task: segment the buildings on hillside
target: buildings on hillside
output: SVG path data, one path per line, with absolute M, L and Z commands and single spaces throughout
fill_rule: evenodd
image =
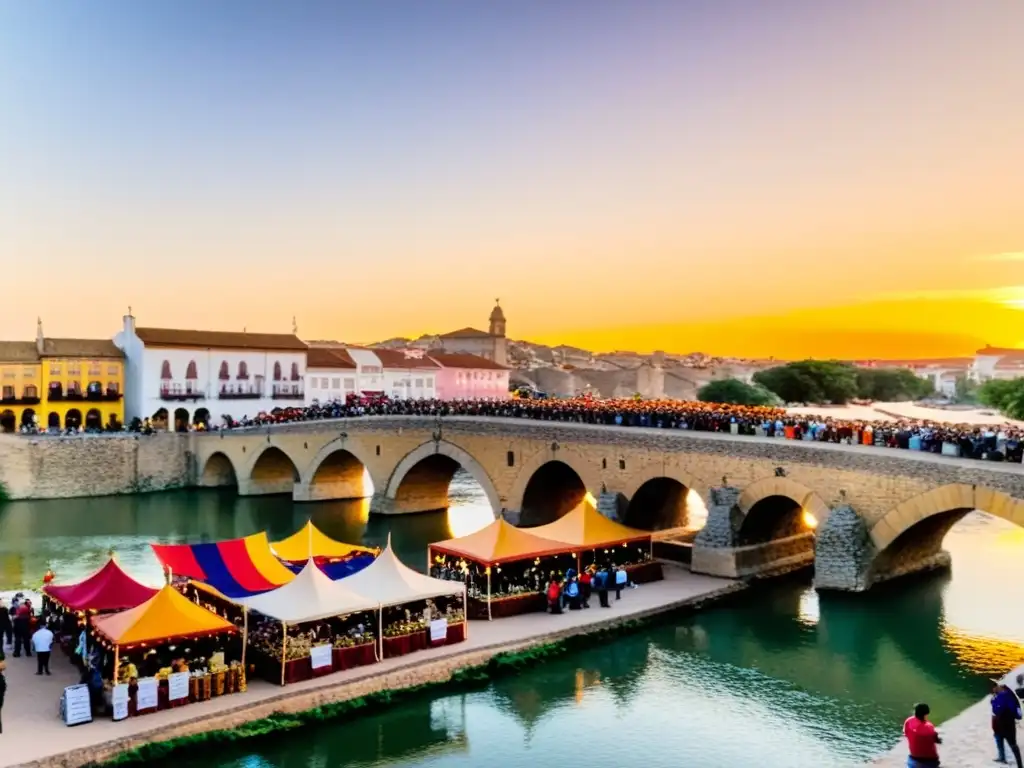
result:
M 969 368 L 969 374 L 972 379 L 979 383 L 993 379 L 1010 379 L 1024 377 L 1024 349 L 986 347 L 976 351 L 975 357 Z
M 109 340 L 54 338 L 45 337 L 41 320 L 37 324 L 36 342 L 0 342 L 0 430 L 11 433 L 22 427 L 45 427 L 61 429 L 82 427 L 96 429 L 123 424 L 125 417 L 123 393 L 125 385 L 125 362 L 122 352 Z

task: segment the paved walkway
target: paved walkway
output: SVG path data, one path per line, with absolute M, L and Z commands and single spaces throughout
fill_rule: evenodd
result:
M 4 733 L 0 738 L 0 766 L 31 764 L 71 768 L 88 761 L 88 756 L 80 751 L 127 737 L 138 737 L 138 742 L 156 740 L 184 722 L 221 715 L 274 700 L 283 702 L 312 691 L 326 691 L 389 672 L 422 666 L 435 660 L 462 655 L 477 655 L 492 648 L 495 653 L 512 646 L 542 643 L 559 636 L 583 633 L 603 623 L 657 613 L 730 589 L 743 588 L 738 582 L 692 574 L 677 567 L 665 566 L 665 580 L 623 592 L 621 601 L 612 601 L 612 608 L 602 610 L 595 602 L 590 610 L 566 612 L 559 616 L 536 613 L 488 622 L 472 621 L 467 642 L 428 650 L 282 688 L 262 681 L 252 680 L 246 692 L 117 722 L 105 718 L 69 728 L 59 720 L 59 699 L 64 686 L 78 683 L 77 675 L 67 658 L 57 651 L 51 664 L 52 677 L 35 677 L 35 658 L 12 658 L 8 652 L 8 688 L 3 714 Z
M 987 697 L 937 727 L 944 742 L 938 747 L 942 768 L 990 768 L 995 765 L 995 746 L 991 728 L 991 710 L 989 698 Z M 908 754 L 905 740 L 901 740 L 891 751 L 873 760 L 870 765 L 880 768 L 905 768 Z M 1014 687 L 1016 675 L 1024 672 L 1024 665 L 1008 674 L 1002 681 Z M 1013 766 L 1013 757 L 1007 749 L 1007 756 Z M 1018 729 L 1018 740 L 1022 732 Z

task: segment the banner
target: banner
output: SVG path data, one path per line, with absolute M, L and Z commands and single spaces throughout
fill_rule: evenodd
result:
M 117 721 L 123 720 L 128 717 L 129 693 L 129 684 L 118 684 L 113 687 L 112 694 L 112 720 Z
M 151 677 L 149 678 L 142 678 L 137 680 L 137 711 L 141 711 L 158 708 L 158 682 L 156 678 Z
M 446 640 L 447 634 L 448 622 L 446 618 L 432 620 L 430 623 L 430 640 L 432 644 Z
M 333 662 L 332 653 L 333 649 L 331 644 L 310 647 L 310 651 L 311 665 L 313 669 L 318 669 L 331 666 Z
M 187 699 L 189 696 L 189 690 L 190 672 L 171 673 L 168 677 L 168 697 L 170 701 L 176 701 L 182 699 Z

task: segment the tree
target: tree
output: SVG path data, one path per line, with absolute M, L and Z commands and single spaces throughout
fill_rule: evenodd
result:
M 871 400 L 896 402 L 922 398 L 934 393 L 934 386 L 926 379 L 922 379 L 907 369 L 891 368 L 887 369 L 857 369 L 858 397 Z
M 998 409 L 1004 416 L 1014 419 L 1024 419 L 1024 377 L 1008 380 L 990 380 L 981 385 L 977 393 L 979 401 L 988 406 Z
M 954 400 L 958 403 L 971 403 L 976 401 L 977 389 L 977 385 L 965 375 L 957 376 L 955 383 L 955 393 Z
M 829 403 L 842 404 L 858 394 L 857 369 L 851 365 L 833 361 L 806 360 L 791 363 L 759 372 L 754 375 L 754 382 L 766 388 L 777 395 L 786 402 Z
M 699 389 L 697 395 L 699 400 L 706 402 L 759 406 L 766 405 L 776 405 L 779 401 L 775 395 L 761 386 L 749 384 L 741 380 L 733 378 L 728 378 L 710 382 Z

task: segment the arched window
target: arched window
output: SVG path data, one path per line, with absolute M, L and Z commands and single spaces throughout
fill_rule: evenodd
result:
M 219 379 L 223 381 L 230 379 L 229 367 L 227 361 L 223 361 L 220 365 L 219 372 Z
M 119 393 L 119 386 L 118 382 L 114 381 L 109 381 L 106 386 L 106 390 L 107 394 L 111 395 L 115 395 Z
M 299 381 L 300 377 L 298 365 L 295 361 L 291 365 L 291 381 Z
M 280 362 L 276 361 L 274 364 L 273 373 L 273 381 L 280 381 L 282 378 L 282 370 Z
M 247 365 L 245 361 L 240 361 L 238 366 L 238 370 L 237 379 L 242 380 L 249 378 L 248 373 Z
M 197 367 L 196 362 L 193 360 L 188 363 L 186 374 L 186 380 L 194 380 L 198 379 Z
M 164 360 L 162 364 L 161 373 L 161 380 L 170 380 L 173 378 L 171 368 L 170 362 L 168 360 Z
M 23 390 L 23 398 L 38 398 L 38 391 L 36 385 L 26 385 Z

